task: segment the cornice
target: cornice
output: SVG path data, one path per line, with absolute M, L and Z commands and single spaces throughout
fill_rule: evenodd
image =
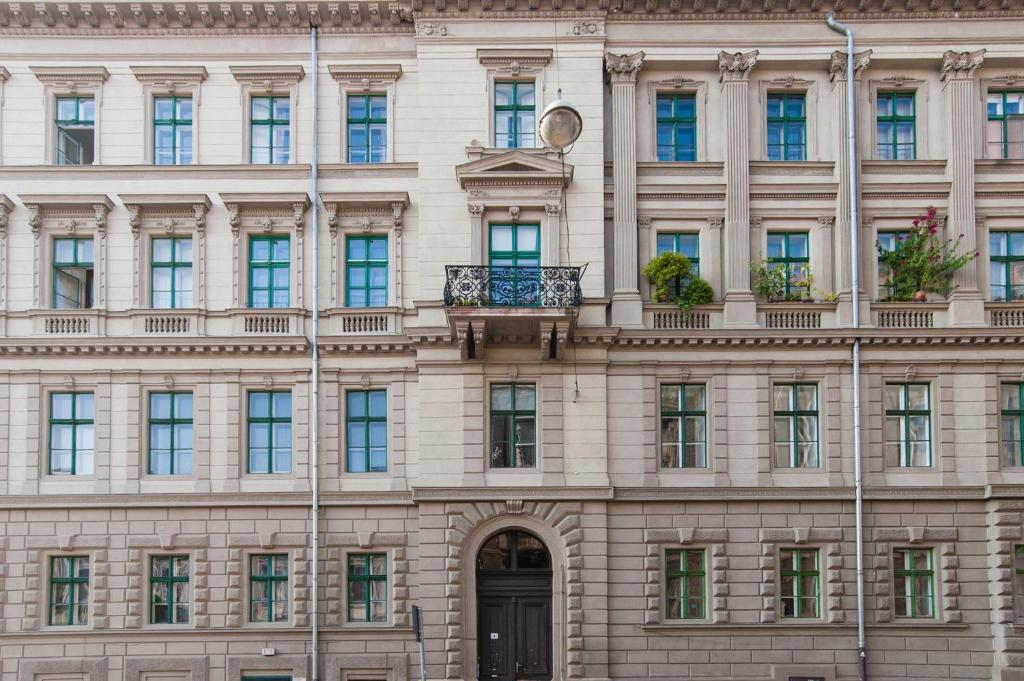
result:
M 109 77 L 109 73 L 105 67 L 88 67 L 82 66 L 78 67 L 62 66 L 53 67 L 35 66 L 29 66 L 31 71 L 42 83 L 77 84 L 83 85 L 104 83 Z
M 1003 19 L 1024 17 L 1022 9 L 981 2 L 967 9 L 960 0 L 933 0 L 924 8 L 914 0 L 895 4 L 884 0 L 861 0 L 854 5 L 845 0 L 756 0 L 691 0 L 648 0 L 642 3 L 631 0 L 577 0 L 573 5 L 561 0 L 506 0 L 497 4 L 492 0 L 406 0 L 384 4 L 373 0 L 355 0 L 343 3 L 325 1 L 251 3 L 237 0 L 218 3 L 185 2 L 170 4 L 160 2 L 118 3 L 7 2 L 0 6 L 0 35 L 150 35 L 304 34 L 314 25 L 324 34 L 414 34 L 439 41 L 453 37 L 444 19 L 585 19 L 584 27 L 575 26 L 566 32 L 566 37 L 600 35 L 600 22 L 625 23 L 697 21 L 734 22 L 822 22 L 829 11 L 834 11 L 841 20 L 913 21 L 932 20 Z
M 531 68 L 535 69 L 547 65 L 550 61 L 554 52 L 550 49 L 527 48 L 515 49 L 489 49 L 481 48 L 476 51 L 477 59 L 482 66 L 495 68 L 508 67 L 513 73 L 522 68 Z
M 309 506 L 309 492 L 260 492 L 257 501 L 253 494 L 240 492 L 218 493 L 147 493 L 138 494 L 12 495 L 0 495 L 0 508 L 52 508 L 57 504 L 78 508 L 127 507 L 220 507 Z M 408 505 L 412 503 L 412 493 L 397 491 L 376 492 L 320 492 L 320 499 L 322 504 L 339 506 L 354 505 Z
M 159 166 L 150 164 L 140 165 L 100 165 L 81 166 L 35 165 L 10 165 L 0 166 L 0 179 L 51 179 L 56 183 L 72 183 L 89 179 L 151 179 L 156 182 L 174 178 L 203 179 L 308 179 L 312 168 L 307 164 L 247 164 L 173 165 Z
M 105 35 L 149 33 L 163 35 L 198 33 L 220 34 L 229 33 L 306 33 L 311 25 L 327 33 L 412 33 L 412 13 L 397 2 L 383 6 L 376 1 L 358 0 L 342 4 L 331 2 L 305 2 L 301 3 L 269 2 L 254 3 L 234 1 L 215 4 L 184 2 L 169 5 L 161 2 L 103 4 L 46 2 L 12 2 L 0 7 L 0 34 L 61 35 L 88 33 Z
M 413 502 L 434 501 L 502 501 L 511 498 L 527 501 L 560 500 L 612 500 L 615 490 L 611 487 L 535 487 L 504 486 L 500 487 L 413 487 Z
M 3 339 L 0 343 L 0 354 L 28 356 L 81 355 L 103 355 L 107 356 L 205 354 L 242 355 L 261 354 L 291 354 L 300 355 L 308 352 L 308 344 L 303 338 L 274 340 L 262 338 L 243 339 L 235 337 L 194 339 L 181 337 L 153 340 L 135 337 L 101 339 L 91 338 L 70 338 L 66 339 L 32 338 Z
M 176 66 L 172 67 L 162 66 L 129 66 L 131 71 L 139 82 L 146 84 L 160 84 L 193 85 L 201 83 L 207 79 L 208 75 L 207 69 L 203 66 Z
M 367 85 L 382 83 L 390 83 L 399 79 L 403 72 L 400 64 L 361 64 L 357 65 L 328 65 L 328 71 L 335 81 L 341 82 Z
M 91 209 L 95 206 L 102 206 L 107 213 L 114 206 L 106 194 L 19 194 L 18 197 L 25 206 L 36 206 L 42 208 L 74 208 Z
M 256 65 L 230 66 L 229 69 L 236 81 L 244 85 L 279 84 L 294 84 L 301 80 L 305 74 L 304 66 L 297 64 L 291 65 Z

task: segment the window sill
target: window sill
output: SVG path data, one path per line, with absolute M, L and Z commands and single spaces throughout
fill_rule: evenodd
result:
M 787 623 L 778 622 L 772 623 L 716 623 L 704 621 L 684 622 L 672 622 L 638 625 L 641 631 L 659 632 L 696 631 L 709 629 L 721 632 L 748 632 L 768 630 L 774 633 L 800 631 L 805 630 L 812 633 L 819 633 L 823 631 L 843 631 L 856 630 L 856 622 L 826 623 L 819 620 Z M 920 622 L 900 620 L 892 623 L 867 623 L 865 628 L 873 630 L 888 630 L 906 628 L 918 630 L 964 631 L 968 629 L 970 625 L 964 623 Z M 1024 630 L 1024 623 L 1019 626 Z

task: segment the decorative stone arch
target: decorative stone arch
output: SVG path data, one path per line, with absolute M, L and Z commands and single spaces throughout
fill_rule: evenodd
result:
M 582 678 L 584 674 L 582 629 L 583 611 L 581 504 L 574 502 L 545 502 L 510 499 L 503 502 L 481 502 L 466 504 L 451 504 L 446 508 L 447 578 L 447 596 L 446 679 L 475 679 L 476 637 L 476 582 L 475 557 L 484 543 L 496 533 L 510 529 L 521 529 L 533 533 L 544 543 L 550 554 L 552 563 L 552 647 L 553 681 Z

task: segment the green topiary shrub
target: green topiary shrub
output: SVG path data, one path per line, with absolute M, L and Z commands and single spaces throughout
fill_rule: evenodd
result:
M 650 261 L 643 271 L 644 275 L 648 277 L 654 287 L 654 299 L 658 302 L 671 302 L 676 304 L 685 312 L 695 305 L 707 304 L 713 302 L 714 294 L 713 289 L 707 281 L 693 274 L 691 261 L 684 255 L 674 252 L 665 252 Z

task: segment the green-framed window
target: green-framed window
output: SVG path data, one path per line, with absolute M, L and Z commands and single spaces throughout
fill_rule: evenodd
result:
M 58 238 L 53 240 L 52 265 L 52 308 L 57 309 L 85 309 L 93 307 L 94 289 L 95 285 L 94 242 L 92 236 L 83 238 Z
M 381 163 L 387 161 L 387 96 L 382 94 L 351 95 L 347 95 L 347 155 L 349 163 Z
M 351 473 L 384 472 L 388 469 L 387 426 L 387 395 L 385 390 L 348 390 L 346 394 L 346 419 L 347 471 Z
M 192 247 L 192 239 L 187 237 L 152 238 L 151 247 L 151 307 L 157 309 L 188 308 L 193 306 Z
M 290 391 L 249 391 L 248 396 L 248 474 L 290 473 L 292 468 L 292 396 Z
M 50 394 L 49 449 L 49 473 L 53 475 L 91 475 L 94 471 L 94 395 L 90 392 L 56 392 Z
M 804 93 L 770 93 L 767 98 L 767 152 L 768 160 L 781 161 L 801 161 L 806 160 L 807 129 L 806 110 L 806 99 Z
M 1005 466 L 1024 466 L 1024 417 L 1024 383 L 1001 383 L 1000 388 L 1000 441 L 1003 461 Z
M 1024 231 L 1002 232 L 991 232 L 989 236 L 990 276 L 990 292 L 992 301 L 1024 300 Z
M 706 386 L 698 384 L 664 384 L 660 386 L 661 407 L 661 464 L 663 468 L 707 468 L 706 443 Z
M 1014 555 L 1014 595 L 1015 617 L 1018 621 L 1024 618 L 1024 545 L 1016 545 Z
M 157 165 L 188 165 L 192 163 L 193 151 L 193 102 L 191 97 L 169 96 L 154 97 L 153 106 L 153 162 Z
M 666 619 L 672 620 L 685 619 L 702 619 L 706 617 L 706 587 L 706 551 L 702 549 L 668 549 L 666 553 Z
M 817 386 L 813 384 L 781 384 L 773 386 L 773 443 L 776 468 L 815 468 L 819 466 L 819 451 Z
M 986 158 L 1024 159 L 1024 91 L 990 91 L 987 96 Z
M 191 392 L 152 392 L 149 397 L 149 442 L 148 473 L 152 475 L 191 475 L 193 468 L 193 396 Z
M 934 601 L 935 578 L 932 549 L 910 548 L 897 548 L 893 550 L 894 570 L 894 596 L 895 616 L 903 618 L 931 618 L 935 616 Z
M 250 164 L 287 164 L 290 159 L 290 96 L 263 96 L 250 98 Z
M 249 242 L 249 308 L 287 308 L 290 304 L 290 239 L 286 236 L 251 236 Z
M 383 553 L 374 553 L 370 554 L 349 554 L 347 572 L 348 622 L 388 622 L 388 604 L 387 589 L 388 585 L 387 568 L 387 556 Z
M 698 233 L 670 232 L 659 232 L 656 237 L 656 254 L 660 255 L 666 252 L 678 253 L 687 257 L 691 264 L 691 272 L 696 276 L 700 276 L 700 253 L 699 242 L 700 238 Z M 671 288 L 676 295 L 682 295 L 681 284 L 678 278 L 672 284 Z
M 490 467 L 495 468 L 531 468 L 536 466 L 536 384 L 508 383 L 490 385 Z
M 287 622 L 289 618 L 289 574 L 287 554 L 263 554 L 250 556 L 250 573 L 249 589 L 251 622 Z
M 150 576 L 150 624 L 185 624 L 189 622 L 190 604 L 190 558 L 186 556 L 152 556 Z
M 894 292 L 892 289 L 892 279 L 893 273 L 890 266 L 885 261 L 879 252 L 878 259 L 878 285 L 880 298 L 894 298 Z M 908 238 L 910 232 L 904 231 L 886 231 L 877 233 L 877 242 L 880 248 L 885 251 L 891 251 L 895 249 L 897 242 Z
M 495 91 L 494 100 L 495 148 L 531 148 L 536 146 L 535 139 L 536 103 L 535 96 L 536 84 L 532 81 L 499 81 L 494 83 Z
M 912 160 L 916 158 L 916 124 L 915 93 L 879 92 L 876 98 L 876 129 L 877 157 L 881 160 Z
M 661 94 L 657 95 L 656 110 L 657 157 L 659 161 L 697 161 L 697 126 L 696 95 L 691 94 Z
M 388 236 L 350 236 L 346 238 L 346 307 L 385 307 L 388 301 Z
M 916 383 L 898 383 L 884 386 L 885 423 L 884 428 L 885 452 L 886 461 L 889 466 L 909 467 L 924 467 L 931 466 L 931 418 L 929 385 Z
M 66 96 L 57 98 L 55 103 L 56 155 L 55 161 L 57 165 L 86 165 L 94 163 L 95 143 L 95 101 L 93 97 Z
M 820 573 L 818 549 L 792 548 L 781 548 L 780 553 L 780 594 L 783 618 L 815 618 L 820 616 Z
M 89 614 L 89 600 L 90 558 L 86 556 L 60 556 L 50 558 L 50 568 L 48 622 L 50 626 L 83 625 L 88 624 Z
M 768 232 L 767 237 L 767 253 L 768 267 L 772 269 L 780 268 L 785 270 L 786 274 L 785 294 L 787 298 L 802 295 L 807 283 L 810 270 L 809 237 L 808 232 Z
M 498 306 L 534 306 L 540 304 L 540 226 L 536 224 L 489 224 L 488 259 L 490 267 L 489 292 L 490 304 Z

